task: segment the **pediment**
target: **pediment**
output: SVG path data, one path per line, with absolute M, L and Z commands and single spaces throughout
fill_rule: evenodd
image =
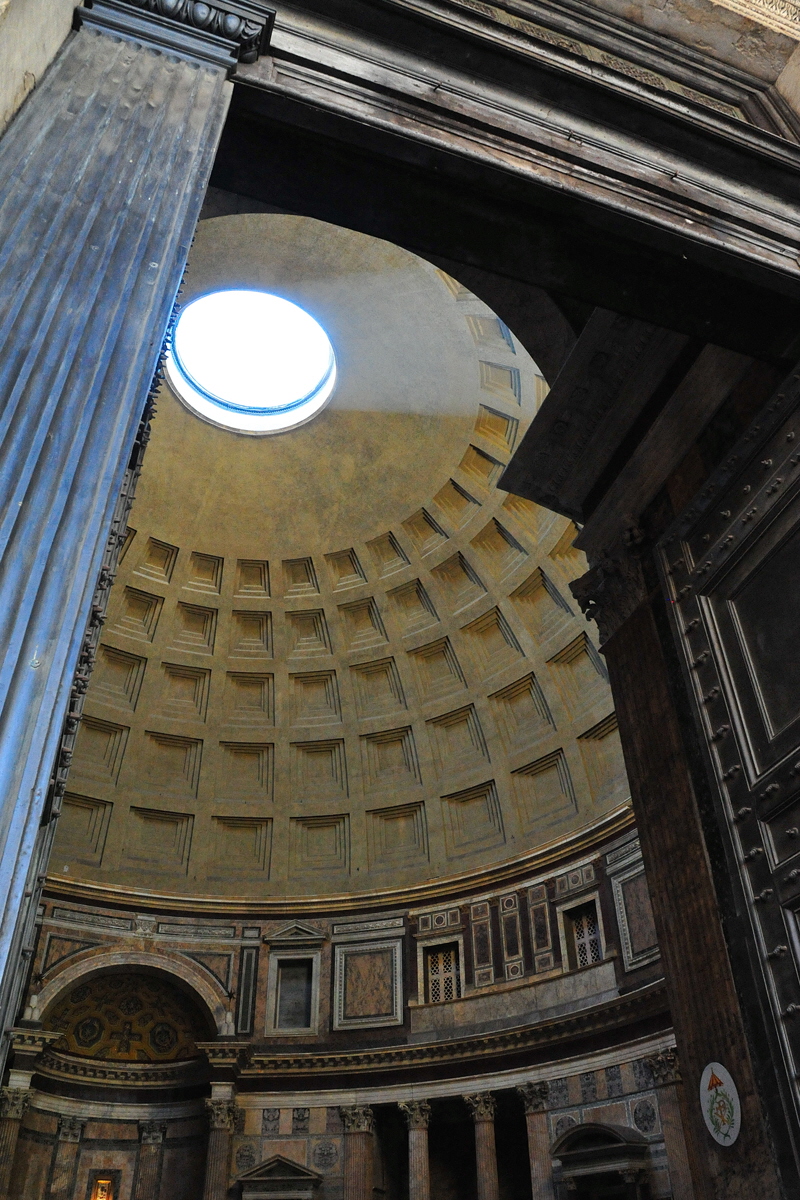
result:
M 264 937 L 264 941 L 272 945 L 319 945 L 325 940 L 325 933 L 303 922 L 293 922 L 272 935 Z
M 301 1197 L 310 1194 L 322 1182 L 322 1175 L 281 1155 L 275 1155 L 238 1176 L 238 1182 L 242 1184 L 244 1197 L 253 1193 L 268 1196 L 271 1190 L 269 1184 L 283 1195 L 287 1185 L 291 1193 Z

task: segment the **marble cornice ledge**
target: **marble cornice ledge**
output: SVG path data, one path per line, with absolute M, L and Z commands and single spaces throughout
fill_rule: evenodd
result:
M 308 917 L 315 913 L 358 912 L 445 903 L 490 888 L 510 886 L 532 874 L 556 868 L 557 864 L 600 849 L 604 843 L 634 828 L 635 820 L 631 805 L 628 801 L 592 824 L 511 860 L 451 876 L 386 890 L 326 894 L 317 896 L 283 896 L 252 898 L 167 893 L 78 880 L 48 875 L 43 891 L 47 897 L 97 906 L 156 910 L 161 913 L 188 912 L 194 915 L 228 914 L 265 919 L 298 915 Z
M 665 984 L 660 980 L 643 988 L 599 1005 L 537 1024 L 462 1038 L 456 1038 L 430 1043 L 335 1051 L 278 1053 L 273 1048 L 242 1043 L 203 1043 L 199 1046 L 207 1053 L 212 1066 L 233 1069 L 241 1082 L 269 1077 L 347 1076 L 354 1074 L 400 1072 L 505 1058 L 530 1051 L 554 1048 L 568 1042 L 604 1034 L 668 1014 Z

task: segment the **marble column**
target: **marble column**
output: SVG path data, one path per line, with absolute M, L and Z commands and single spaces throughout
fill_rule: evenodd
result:
M 85 689 L 93 655 L 83 645 L 96 618 L 97 590 L 114 518 L 191 243 L 232 90 L 229 78 L 239 57 L 252 62 L 262 49 L 271 14 L 255 0 L 244 9 L 215 0 L 202 5 L 202 30 L 193 4 L 143 4 L 99 0 L 74 12 L 79 26 L 0 139 L 0 396 L 0 855 L 0 1030 L 7 1028 L 19 1003 L 43 868 L 51 840 L 46 831 L 59 809 L 71 751 L 60 742 L 78 728 L 80 686 Z
M 428 1131 L 431 1113 L 430 1104 L 425 1100 L 402 1102 L 398 1106 L 405 1116 L 408 1127 L 409 1181 L 409 1200 L 431 1200 L 428 1140 Z
M 58 1138 L 50 1186 L 49 1200 L 72 1200 L 77 1166 L 77 1161 L 84 1122 L 76 1118 L 63 1116 L 59 1120 Z
M 374 1148 L 373 1142 L 374 1124 L 373 1110 L 367 1106 L 349 1106 L 338 1109 L 344 1125 L 344 1185 L 343 1200 L 373 1200 Z
M 516 1088 L 524 1102 L 526 1119 L 533 1200 L 554 1200 L 555 1194 L 553 1180 L 546 1106 L 549 1094 L 548 1084 L 529 1082 Z
M 650 1068 L 657 1087 L 658 1104 L 674 1200 L 693 1200 L 694 1190 L 681 1117 L 681 1108 L 678 1088 L 683 1086 L 680 1073 L 677 1052 L 673 1047 L 645 1060 Z
M 494 1125 L 496 1101 L 490 1092 L 482 1092 L 463 1096 L 464 1100 L 471 1112 L 475 1126 L 476 1167 L 477 1171 L 477 1200 L 499 1200 L 499 1190 Z
M 27 1088 L 5 1087 L 0 1090 L 0 1200 L 7 1200 L 9 1193 L 9 1187 L 21 1123 L 30 1101 L 30 1092 Z
M 133 1200 L 157 1200 L 159 1191 L 163 1154 L 163 1143 L 167 1127 L 156 1121 L 144 1121 L 139 1123 L 140 1143 Z
M 226 1200 L 228 1192 L 231 1143 L 235 1113 L 235 1106 L 231 1098 L 212 1098 L 205 1101 L 209 1117 L 209 1135 L 203 1200 Z

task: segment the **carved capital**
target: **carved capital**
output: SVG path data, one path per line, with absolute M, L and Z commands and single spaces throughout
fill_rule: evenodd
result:
M 339 1113 L 344 1125 L 345 1133 L 371 1133 L 374 1128 L 374 1114 L 372 1108 L 368 1106 L 344 1106 L 339 1108 Z
M 235 1106 L 233 1102 L 225 1100 L 207 1098 L 204 1103 L 209 1116 L 210 1130 L 220 1130 L 230 1134 L 233 1132 L 235 1116 Z
M 517 1086 L 517 1091 L 523 1100 L 526 1114 L 544 1112 L 549 1098 L 549 1088 L 547 1082 L 528 1082 L 522 1085 Z
M 409 1130 L 428 1130 L 431 1114 L 431 1108 L 428 1100 L 419 1100 L 399 1103 L 398 1107 L 405 1116 Z
M 22 1088 L 4 1087 L 0 1091 L 0 1118 L 4 1118 L 21 1121 L 30 1103 L 30 1090 Z
M 651 1071 L 657 1085 L 663 1085 L 676 1083 L 681 1081 L 677 1051 L 672 1048 L 644 1060 Z
M 61 1116 L 59 1120 L 58 1140 L 62 1142 L 79 1143 L 81 1139 L 84 1122 L 75 1117 Z
M 490 1092 L 481 1092 L 463 1096 L 463 1099 L 469 1108 L 475 1122 L 488 1121 L 494 1121 L 496 1106 L 496 1100 Z
M 639 543 L 632 530 L 625 545 L 620 545 L 610 552 L 604 554 L 600 561 L 584 575 L 570 583 L 570 590 L 587 618 L 596 621 L 600 635 L 600 641 L 603 646 L 633 613 L 647 599 L 647 589 L 642 572 L 640 559 L 636 547 Z
M 166 1132 L 166 1126 L 156 1121 L 140 1121 L 139 1126 L 140 1140 L 142 1145 L 156 1145 L 163 1142 Z

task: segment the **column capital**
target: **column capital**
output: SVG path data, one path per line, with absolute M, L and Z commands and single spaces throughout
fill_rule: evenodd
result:
M 470 1109 L 473 1119 L 477 1123 L 483 1121 L 494 1121 L 496 1106 L 496 1101 L 493 1095 L 489 1091 L 470 1094 L 463 1096 L 464 1101 Z
M 428 1130 L 431 1114 L 431 1108 L 428 1100 L 418 1100 L 398 1103 L 398 1107 L 405 1116 L 409 1130 Z
M 157 1121 L 146 1120 L 139 1122 L 139 1128 L 140 1140 L 142 1145 L 148 1145 L 159 1144 L 163 1142 L 166 1132 L 166 1125 L 162 1124 Z
M 84 1122 L 78 1118 L 66 1116 L 61 1116 L 59 1120 L 58 1139 L 60 1142 L 79 1143 L 81 1139 Z
M 3 1087 L 0 1091 L 0 1118 L 11 1119 L 21 1121 L 30 1103 L 31 1094 L 28 1089 L 12 1087 Z
M 549 1095 L 549 1088 L 547 1082 L 534 1082 L 530 1081 L 522 1085 L 517 1086 L 516 1090 L 523 1099 L 526 1114 L 545 1112 Z
M 235 1106 L 232 1101 L 223 1099 L 205 1099 L 205 1108 L 209 1115 L 210 1129 L 215 1130 L 221 1130 L 229 1133 L 233 1132 L 235 1113 Z
M 663 1085 L 681 1082 L 678 1054 L 675 1048 L 670 1048 L 643 1060 L 650 1069 L 657 1085 Z
M 345 1133 L 371 1133 L 374 1128 L 374 1112 L 370 1106 L 343 1106 L 339 1108 L 339 1113 L 344 1125 Z

